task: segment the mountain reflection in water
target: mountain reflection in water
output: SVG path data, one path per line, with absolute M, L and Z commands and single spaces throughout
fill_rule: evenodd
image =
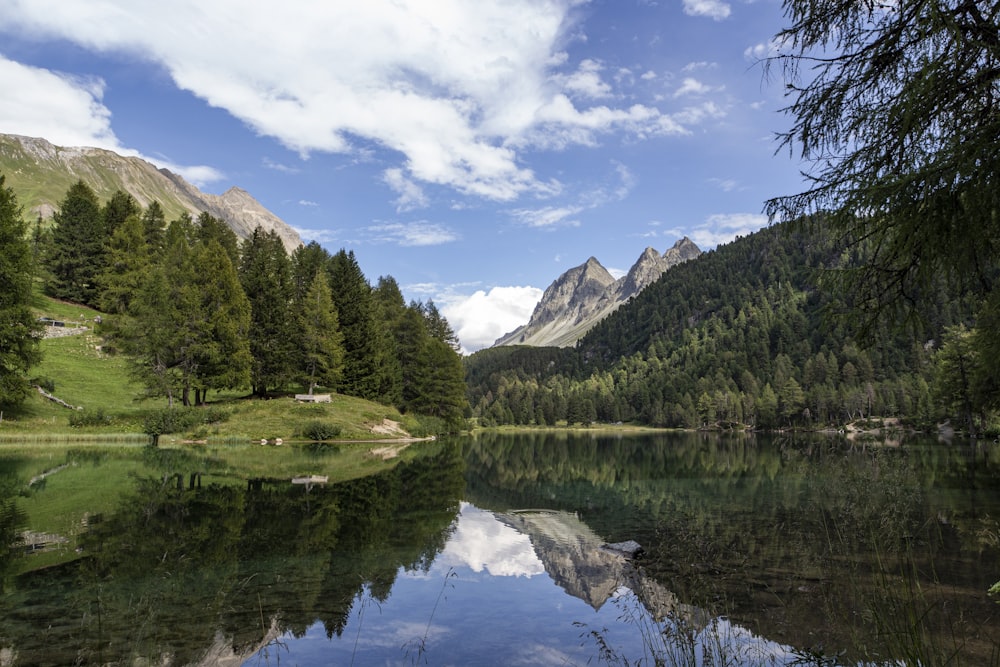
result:
M 92 518 L 79 540 L 82 560 L 9 578 L 0 602 L 0 666 L 84 664 L 118 665 L 417 664 L 495 665 L 676 664 L 732 665 L 940 663 L 943 654 L 959 665 L 996 663 L 1000 630 L 997 605 L 985 592 L 1000 576 L 1000 555 L 995 542 L 1000 514 L 1000 449 L 949 447 L 914 440 L 894 448 L 856 446 L 831 438 L 718 437 L 692 433 L 633 436 L 503 433 L 414 445 L 408 458 L 391 469 L 346 482 L 304 489 L 285 480 L 243 479 L 215 472 L 211 450 L 71 453 L 66 467 L 26 495 L 25 460 L 0 454 L 0 507 L 18 507 L 25 497 L 70 492 L 78 475 L 107 473 L 108 483 L 122 493 L 114 511 Z M 641 542 L 645 556 L 633 562 L 602 548 L 605 542 Z M 337 469 L 339 452 L 318 452 L 308 465 L 322 473 Z M 144 472 L 126 481 L 117 466 L 130 455 Z M 179 484 L 197 472 L 202 484 Z

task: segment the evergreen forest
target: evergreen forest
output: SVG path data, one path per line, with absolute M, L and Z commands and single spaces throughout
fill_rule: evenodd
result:
M 382 276 L 374 286 L 365 277 L 352 250 L 331 254 L 316 243 L 300 246 L 289 255 L 277 233 L 258 230 L 242 242 L 225 222 L 205 212 L 195 218 L 186 214 L 168 222 L 157 201 L 142 208 L 130 194 L 119 191 L 103 204 L 83 180 L 71 185 L 49 225 L 39 218 L 32 227 L 24 222 L 14 194 L 0 176 L 0 233 L 4 233 L 5 273 L 0 336 L 17 344 L 7 347 L 0 363 L 0 379 L 6 387 L 0 403 L 16 406 L 27 394 L 29 368 L 38 361 L 40 328 L 30 309 L 32 285 L 40 283 L 48 296 L 100 310 L 104 352 L 124 355 L 147 397 L 166 398 L 168 405 L 198 406 L 206 404 L 214 391 L 245 389 L 260 398 L 296 392 L 312 394 L 317 388 L 374 401 L 429 418 L 440 433 L 461 429 L 467 415 L 463 368 L 454 331 L 432 302 L 406 302 L 392 276 Z
M 957 428 L 981 431 L 989 425 L 990 410 L 976 402 L 977 383 L 967 325 L 973 308 L 941 279 L 902 318 L 884 319 L 869 327 L 839 283 L 865 260 L 866 246 L 835 237 L 820 224 L 801 225 L 777 224 L 736 240 L 665 272 L 661 278 L 596 326 L 573 348 L 498 347 L 481 351 L 466 359 L 470 403 L 481 425 L 631 422 L 662 427 L 693 428 L 838 428 L 849 423 L 896 423 L 925 430 L 948 420 Z

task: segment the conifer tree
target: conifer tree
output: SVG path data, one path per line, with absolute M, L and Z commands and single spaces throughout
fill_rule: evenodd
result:
M 337 313 L 325 271 L 321 269 L 317 271 L 304 299 L 299 304 L 299 336 L 301 356 L 298 373 L 311 396 L 317 384 L 330 387 L 336 386 L 343 369 L 343 336 L 340 330 Z
M 405 405 L 403 397 L 404 369 L 407 346 L 412 339 L 405 329 L 404 320 L 407 310 L 404 298 L 396 280 L 391 276 L 381 276 L 373 292 L 378 321 L 382 323 L 382 327 L 391 340 L 390 353 L 386 358 L 385 383 L 380 392 L 386 402 L 401 408 Z
M 101 289 L 97 305 L 104 312 L 111 315 L 123 314 L 128 312 L 131 299 L 137 294 L 145 274 L 150 269 L 152 262 L 142 220 L 136 215 L 130 215 L 113 233 L 108 244 L 106 266 L 98 278 Z
M 293 378 L 297 356 L 295 328 L 296 320 L 291 309 L 294 288 L 291 275 L 291 261 L 275 231 L 265 232 L 258 228 L 243 245 L 239 271 L 240 280 L 251 305 L 250 347 L 253 358 L 252 384 L 255 395 L 265 396 L 269 389 L 283 387 Z
M 128 218 L 142 213 L 142 208 L 134 198 L 129 194 L 118 189 L 101 209 L 102 222 L 104 234 L 109 238 Z
M 173 407 L 182 387 L 180 351 L 184 345 L 178 325 L 181 321 L 182 311 L 175 292 L 170 283 L 171 270 L 164 261 L 153 265 L 143 278 L 140 288 L 134 298 L 130 300 L 128 315 L 117 322 L 116 330 L 123 348 L 129 355 L 129 361 L 132 378 L 143 385 L 145 397 L 167 397 L 168 406 Z
M 155 256 L 162 252 L 164 246 L 165 238 L 166 216 L 159 202 L 153 200 L 142 214 L 142 220 L 145 237 L 151 254 Z
M 337 305 L 340 325 L 344 336 L 344 370 L 340 388 L 345 394 L 376 401 L 382 399 L 383 379 L 386 360 L 390 354 L 373 302 L 372 289 L 363 274 L 353 252 L 342 249 L 330 259 L 330 284 L 334 300 Z
M 52 277 L 46 288 L 47 293 L 54 297 L 96 306 L 97 289 L 96 277 L 102 269 L 102 259 L 105 237 L 100 207 L 96 194 L 81 180 L 69 188 L 54 217 L 52 253 L 48 259 L 48 267 Z
M 303 299 L 312 284 L 317 271 L 328 271 L 331 258 L 331 254 L 316 242 L 312 240 L 310 243 L 297 247 L 293 252 L 291 257 L 293 282 L 295 287 L 295 297 L 297 301 Z
M 233 265 L 239 265 L 239 239 L 234 231 L 222 220 L 213 216 L 207 212 L 202 212 L 195 221 L 195 236 L 202 243 L 212 240 L 218 242 L 229 258 Z
M 0 405 L 16 405 L 22 402 L 30 390 L 26 374 L 31 367 L 41 360 L 37 335 L 39 326 L 30 309 L 33 267 L 30 247 L 26 237 L 26 225 L 12 189 L 5 186 L 5 177 L 0 173 Z
M 204 403 L 209 389 L 233 389 L 248 386 L 251 380 L 252 357 L 250 346 L 251 306 L 228 253 L 216 239 L 212 238 L 196 246 L 192 264 L 193 289 L 198 298 L 196 305 L 197 311 L 191 314 L 190 319 L 198 331 L 194 348 L 193 383 L 196 391 L 195 403 Z

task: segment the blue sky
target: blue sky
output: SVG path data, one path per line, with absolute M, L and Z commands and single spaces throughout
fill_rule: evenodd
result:
M 0 21 L 0 132 L 43 137 L 61 146 L 97 146 L 144 157 L 217 194 L 239 185 L 310 240 L 334 251 L 352 248 L 370 281 L 392 274 L 408 299 L 436 301 L 469 352 L 526 322 L 542 291 L 561 273 L 595 255 L 612 273 L 626 271 L 648 245 L 662 252 L 686 234 L 705 251 L 764 225 L 763 200 L 800 189 L 799 163 L 786 153 L 775 154 L 774 134 L 787 126 L 780 72 L 767 80 L 758 62 L 784 24 L 779 0 L 367 0 L 360 2 L 296 0 L 6 0 Z

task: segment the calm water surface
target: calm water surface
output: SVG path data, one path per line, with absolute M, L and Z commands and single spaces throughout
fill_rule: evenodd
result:
M 82 560 L 7 578 L 0 604 L 0 665 L 387 665 L 568 665 L 605 664 L 682 665 L 898 664 L 998 664 L 1000 607 L 985 591 L 1000 578 L 1000 449 L 995 445 L 949 445 L 923 440 L 863 445 L 829 437 L 708 436 L 699 434 L 619 435 L 547 433 L 523 435 L 495 434 L 416 445 L 396 468 L 351 482 L 310 487 L 213 470 L 211 448 L 198 455 L 144 457 L 145 473 L 115 479 L 123 456 L 71 453 L 59 472 L 29 488 L 23 454 L 0 457 L 0 536 L 21 508 L 47 495 L 64 494 L 72 508 L 73 476 L 104 469 L 119 498 L 113 511 L 88 516 L 78 538 Z M 644 548 L 639 559 L 625 560 L 604 545 L 634 540 Z M 338 452 L 314 452 L 314 470 L 336 469 Z M 0 564 L 12 573 L 40 553 Z

